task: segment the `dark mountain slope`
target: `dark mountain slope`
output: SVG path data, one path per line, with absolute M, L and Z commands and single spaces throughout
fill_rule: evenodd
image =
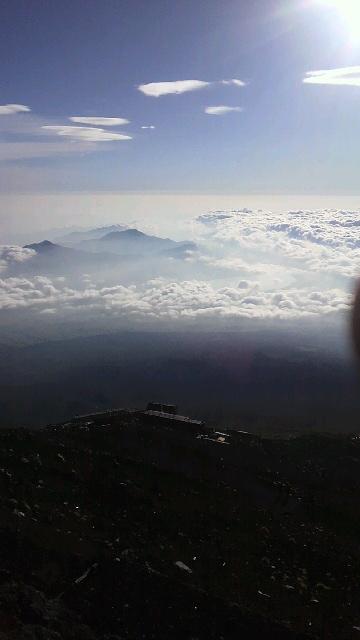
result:
M 189 413 L 214 419 L 221 424 L 235 424 L 247 417 L 251 423 L 258 421 L 265 427 L 268 416 L 277 416 L 278 420 L 295 420 L 306 429 L 327 429 L 349 431 L 357 426 L 360 407 L 359 384 L 356 371 L 351 364 L 319 349 L 303 354 L 295 346 L 259 343 L 259 336 L 214 333 L 156 332 L 148 333 L 135 331 L 66 340 L 56 340 L 21 348 L 7 348 L 4 357 L 0 357 L 0 426 L 34 425 L 63 420 L 75 413 L 91 411 L 113 405 L 138 406 L 144 403 L 149 396 L 176 398 Z
M 0 431 L 0 636 L 2 640 L 169 640 L 240 640 L 306 640 L 347 640 L 355 638 L 359 624 L 360 583 L 359 526 L 359 475 L 360 441 L 355 437 L 312 436 L 279 440 L 230 435 L 229 444 L 203 438 L 199 438 L 179 425 L 172 429 L 162 424 L 148 424 L 141 413 L 123 411 L 113 415 L 91 416 L 41 431 Z

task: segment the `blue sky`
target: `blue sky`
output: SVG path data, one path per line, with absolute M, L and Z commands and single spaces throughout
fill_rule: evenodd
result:
M 343 12 L 332 3 L 318 0 L 197 0 L 102 1 L 94 0 L 30 2 L 14 0 L 3 7 L 0 28 L 0 189 L 4 192 L 95 191 L 257 193 L 358 194 L 360 100 L 360 53 Z M 130 124 L 101 127 L 105 134 L 132 138 L 103 141 L 79 139 L 80 130 L 63 129 L 70 126 L 100 128 L 95 125 L 70 122 L 69 117 L 126 118 Z M 150 96 L 138 89 L 139 85 L 192 79 L 210 83 L 202 88 L 180 94 Z M 346 78 L 353 68 L 353 86 L 343 85 L 332 76 L 304 84 L 307 72 L 347 68 Z M 6 113 L 6 105 L 26 105 L 31 111 Z M 217 110 L 215 116 L 204 109 L 221 106 L 237 110 Z M 232 79 L 240 80 L 246 85 L 222 83 Z

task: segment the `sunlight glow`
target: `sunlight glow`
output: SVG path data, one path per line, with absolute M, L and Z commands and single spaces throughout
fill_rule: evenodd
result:
M 349 33 L 349 39 L 354 43 L 360 42 L 360 0 L 321 0 L 321 3 L 334 8 L 345 22 Z

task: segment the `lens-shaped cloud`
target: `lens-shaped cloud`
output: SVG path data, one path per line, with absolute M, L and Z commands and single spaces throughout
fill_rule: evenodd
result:
M 155 82 L 139 85 L 138 90 L 148 96 L 155 97 L 159 97 L 164 95 L 179 94 L 202 89 L 212 84 L 209 82 L 197 80 L 179 80 L 177 81 Z
M 220 84 L 227 85 L 233 85 L 239 87 L 243 87 L 247 84 L 239 79 L 230 79 L 228 80 L 222 80 L 218 82 L 212 82 L 200 80 L 183 80 L 159 82 L 153 82 L 139 85 L 138 90 L 148 96 L 155 97 L 159 97 L 165 95 L 180 94 L 197 90 L 203 89 L 212 85 L 216 85 Z
M 320 70 L 307 72 L 303 82 L 306 84 L 331 85 L 344 86 L 351 86 L 360 87 L 360 66 L 354 66 L 350 67 L 330 69 L 326 70 Z
M 66 137 L 76 141 L 97 142 L 118 141 L 131 140 L 132 136 L 122 134 L 114 132 L 107 131 L 102 128 L 84 127 L 61 125 L 46 125 L 41 128 L 47 131 L 52 132 L 57 135 Z
M 4 105 L 0 105 L 0 115 L 12 115 L 20 113 L 30 112 L 31 110 L 28 106 L 19 104 L 6 104 Z
M 127 119 L 118 117 L 99 117 L 77 116 L 73 116 L 68 119 L 75 123 L 83 124 L 93 126 L 106 127 L 119 126 L 128 124 L 131 122 Z
M 227 80 L 223 80 L 220 82 L 224 85 L 232 85 L 240 87 L 245 87 L 246 85 L 246 83 L 239 79 L 231 79 Z
M 238 106 L 233 106 L 219 105 L 217 106 L 209 106 L 205 108 L 205 112 L 206 114 L 218 116 L 227 114 L 233 112 L 242 112 L 243 110 L 242 108 Z

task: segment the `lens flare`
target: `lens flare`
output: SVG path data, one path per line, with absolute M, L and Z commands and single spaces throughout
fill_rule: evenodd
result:
M 360 43 L 360 0 L 320 0 L 322 4 L 334 8 L 344 22 L 348 30 L 349 38 L 353 43 Z

